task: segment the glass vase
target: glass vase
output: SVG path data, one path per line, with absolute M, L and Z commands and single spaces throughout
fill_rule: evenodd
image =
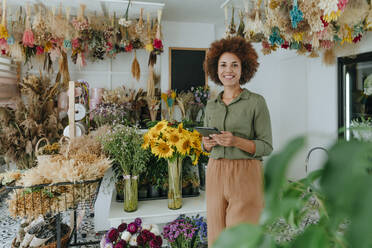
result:
M 180 209 L 182 206 L 182 158 L 178 157 L 177 159 L 173 160 L 172 161 L 168 160 L 168 177 L 169 182 L 168 195 L 168 208 L 171 209 Z
M 138 176 L 136 176 L 124 175 L 124 211 L 127 212 L 132 212 L 137 210 L 138 206 Z

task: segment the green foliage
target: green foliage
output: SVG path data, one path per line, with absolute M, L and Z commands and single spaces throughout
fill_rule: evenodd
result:
M 137 128 L 119 125 L 114 127 L 108 133 L 105 137 L 102 137 L 101 141 L 103 146 L 103 150 L 113 159 L 115 163 L 119 164 L 125 176 L 126 175 L 139 175 L 145 168 L 147 163 L 150 158 L 150 151 L 141 149 L 141 146 L 143 141 L 142 136 L 139 132 Z
M 265 208 L 258 226 L 244 224 L 225 230 L 216 242 L 214 248 L 220 248 L 224 247 L 239 248 L 281 247 L 290 248 L 300 247 L 335 248 L 355 247 L 362 248 L 372 246 L 372 236 L 370 235 L 372 214 L 371 208 L 372 204 L 372 181 L 369 173 L 372 166 L 372 143 L 365 143 L 353 140 L 349 142 L 341 140 L 335 143 L 329 150 L 329 156 L 322 169 L 311 173 L 304 179 L 294 182 L 287 182 L 285 175 L 290 161 L 293 157 L 304 145 L 304 138 L 298 138 L 289 143 L 283 151 L 271 157 L 265 169 Z M 309 206 L 316 206 L 319 216 L 317 224 L 305 226 L 301 232 L 297 233 L 287 242 L 276 242 L 271 229 L 275 228 L 279 217 L 288 226 L 299 226 Z

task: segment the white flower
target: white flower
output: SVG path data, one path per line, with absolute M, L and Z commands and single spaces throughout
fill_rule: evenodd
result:
M 127 231 L 124 231 L 121 236 L 121 239 L 125 240 L 126 242 L 130 242 L 129 241 L 131 238 L 131 233 Z
M 130 238 L 129 245 L 133 246 L 137 246 L 137 236 L 139 235 L 136 234 L 134 235 Z
M 157 225 L 153 225 L 150 231 L 151 232 L 155 234 L 157 236 L 159 236 L 160 235 L 160 231 L 158 226 Z
M 152 227 L 152 225 L 150 224 L 143 224 L 142 226 L 142 230 L 146 230 L 150 231 Z
M 325 15 L 328 15 L 332 13 L 332 12 L 336 12 L 338 11 L 338 7 L 337 5 L 339 1 L 337 0 L 322 0 L 318 3 L 318 7 L 323 10 Z

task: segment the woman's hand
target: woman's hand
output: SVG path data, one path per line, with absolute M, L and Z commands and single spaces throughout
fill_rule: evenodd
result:
M 210 152 L 213 147 L 217 145 L 217 142 L 211 138 L 209 137 L 202 137 L 202 139 L 203 145 L 206 151 Z
M 221 131 L 222 134 L 214 134 L 210 136 L 214 139 L 213 140 L 217 142 L 217 144 L 225 147 L 230 147 L 235 146 L 236 142 L 236 138 L 231 132 L 227 131 Z

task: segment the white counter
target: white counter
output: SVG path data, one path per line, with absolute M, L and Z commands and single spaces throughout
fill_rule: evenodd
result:
M 134 219 L 138 217 L 142 219 L 143 223 L 150 224 L 163 224 L 175 220 L 180 214 L 184 214 L 188 216 L 193 216 L 198 214 L 201 216 L 206 217 L 206 206 L 205 191 L 200 191 L 200 195 L 196 197 L 183 198 L 183 204 L 181 208 L 177 210 L 172 210 L 168 209 L 167 200 L 168 199 L 141 201 L 138 202 L 138 210 L 133 212 L 129 213 L 123 211 L 124 203 L 122 202 L 116 202 L 116 192 L 114 191 L 112 195 L 111 202 L 108 219 L 111 227 L 116 227 L 120 224 L 124 222 L 128 223 L 133 221 Z

